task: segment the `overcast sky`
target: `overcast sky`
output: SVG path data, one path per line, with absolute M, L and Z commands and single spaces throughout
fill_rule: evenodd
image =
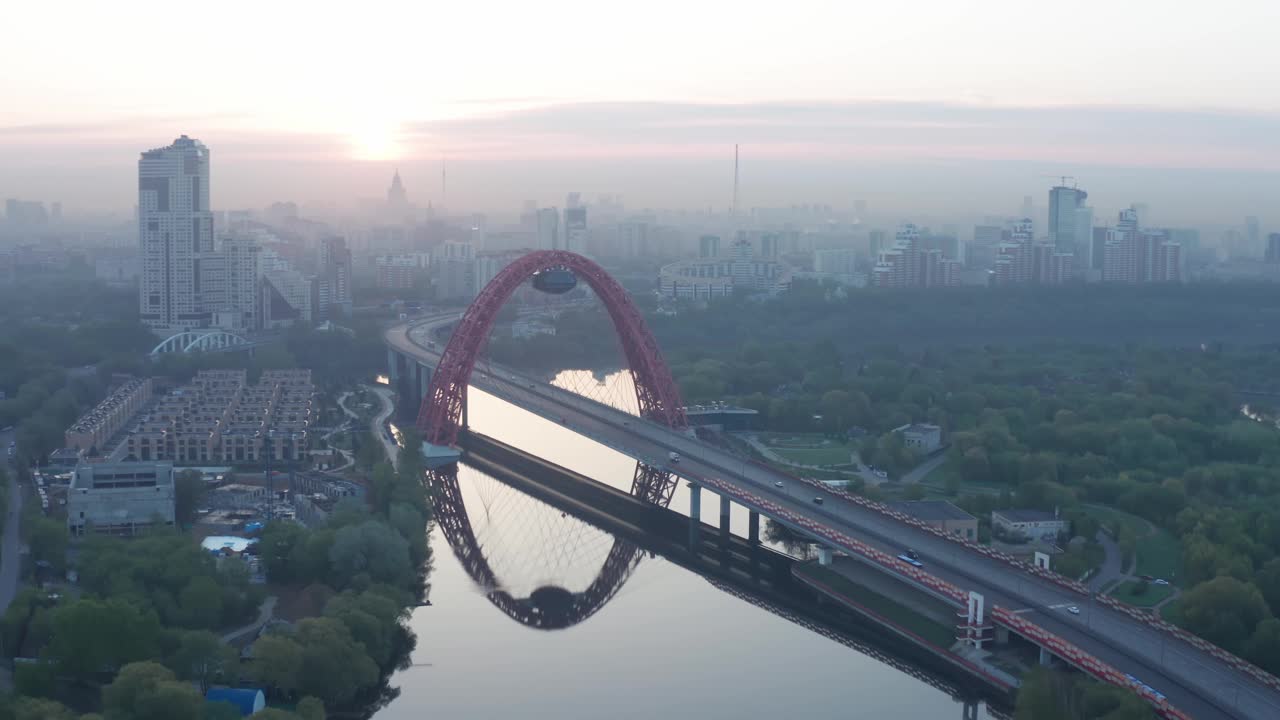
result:
M 390 170 L 400 165 L 420 200 L 439 193 L 439 158 L 458 169 L 451 201 L 495 208 L 525 196 L 557 204 L 565 189 L 623 192 L 636 203 L 701 207 L 724 202 L 723 167 L 735 141 L 767 176 L 744 177 L 744 200 L 759 204 L 817 200 L 850 204 L 852 196 L 904 191 L 897 177 L 920 163 L 985 171 L 1005 163 L 991 194 L 1042 194 L 1044 174 L 1079 170 L 1106 184 L 1110 169 L 1165 170 L 1191 181 L 1203 171 L 1236 176 L 1245 190 L 1274 183 L 1280 164 L 1280 42 L 1280 3 L 1275 0 L 1157 1 L 916 0 L 912 2 L 582 2 L 350 3 L 333 12 L 326 3 L 232 1 L 195 5 L 136 0 L 116 3 L 43 1 L 6 5 L 0 52 L 0 195 L 64 200 L 71 207 L 130 207 L 137 153 L 188 132 L 213 148 L 215 204 L 255 205 L 285 196 L 308 202 L 341 202 L 382 193 Z M 865 175 L 873 170 L 887 179 L 882 188 Z

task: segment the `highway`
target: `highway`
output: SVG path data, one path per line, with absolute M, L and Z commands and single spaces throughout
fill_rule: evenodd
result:
M 640 419 L 529 377 L 493 365 L 491 373 L 476 369 L 470 385 L 552 420 L 631 457 L 691 478 L 718 478 L 797 515 L 838 530 L 894 556 L 909 548 L 916 550 L 927 572 L 960 588 L 984 594 L 987 604 L 1005 607 L 1163 693 L 1177 708 L 1197 719 L 1226 718 L 1255 719 L 1280 717 L 1280 693 L 1208 654 L 1078 594 L 865 507 L 816 490 L 770 468 L 759 466 L 683 433 Z M 403 354 L 433 366 L 444 343 L 427 348 L 427 335 L 457 318 L 456 314 L 437 316 L 386 331 L 386 344 Z M 683 459 L 674 466 L 667 461 L 669 451 L 679 452 Z M 1071 605 L 1079 607 L 1079 616 L 1066 611 Z M 822 505 L 814 502 L 815 495 L 824 495 Z

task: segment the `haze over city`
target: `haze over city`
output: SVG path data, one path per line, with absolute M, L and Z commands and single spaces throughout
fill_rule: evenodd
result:
M 299 3 L 25 0 L 0 15 L 0 720 L 269 720 L 869 718 L 992 720 L 1275 720 L 1280 717 L 1280 75 L 1278 0 L 784 2 Z
M 261 206 L 285 198 L 316 207 L 348 207 L 354 198 L 379 196 L 392 169 L 400 169 L 419 200 L 440 202 L 440 161 L 450 166 L 449 205 L 485 211 L 504 209 L 540 193 L 548 200 L 572 191 L 621 193 L 633 207 L 725 208 L 730 202 L 731 145 L 745 148 L 741 200 L 746 207 L 820 202 L 848 208 L 857 197 L 886 212 L 953 213 L 962 209 L 1001 210 L 1054 174 L 1088 178 L 1095 195 L 1149 202 L 1170 222 L 1211 224 L 1251 212 L 1280 189 L 1280 101 L 1267 89 L 1280 71 L 1280 52 L 1268 36 L 1280 13 L 1268 0 L 1199 4 L 1173 14 L 1166 3 L 1144 2 L 1082 2 L 1061 13 L 1020 2 L 873 4 L 799 2 L 779 7 L 720 3 L 654 3 L 629 12 L 588 3 L 446 5 L 369 2 L 353 13 L 327 14 L 306 3 L 219 4 L 186 23 L 173 22 L 169 5 L 145 2 L 110 8 L 74 3 L 24 3 L 12 8 L 0 59 L 13 70 L 0 79 L 0 195 L 54 196 L 83 211 L 127 212 L 132 203 L 126 181 L 136 150 L 184 133 L 199 137 L 218 153 L 215 207 Z M 48 53 L 41 33 L 15 30 L 56 26 L 70 53 Z

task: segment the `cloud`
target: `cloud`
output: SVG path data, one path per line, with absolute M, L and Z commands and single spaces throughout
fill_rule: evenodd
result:
M 868 101 L 864 102 L 764 103 L 745 104 L 626 102 L 553 104 L 408 125 L 404 129 L 409 145 L 424 151 L 545 156 L 550 153 L 593 156 L 650 154 L 655 151 L 685 154 L 701 152 L 720 153 L 734 142 L 751 146 L 752 153 L 794 153 L 912 158 L 1033 159 L 1158 167 L 1230 167 L 1280 170 L 1280 116 L 1216 111 L 1112 106 L 1014 107 L 989 105 Z

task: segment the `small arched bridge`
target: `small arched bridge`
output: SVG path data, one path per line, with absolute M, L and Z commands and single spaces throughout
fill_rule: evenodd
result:
M 150 352 L 152 356 L 173 353 L 188 353 L 248 349 L 256 344 L 238 335 L 221 330 L 193 330 L 179 333 L 171 336 L 160 343 Z

